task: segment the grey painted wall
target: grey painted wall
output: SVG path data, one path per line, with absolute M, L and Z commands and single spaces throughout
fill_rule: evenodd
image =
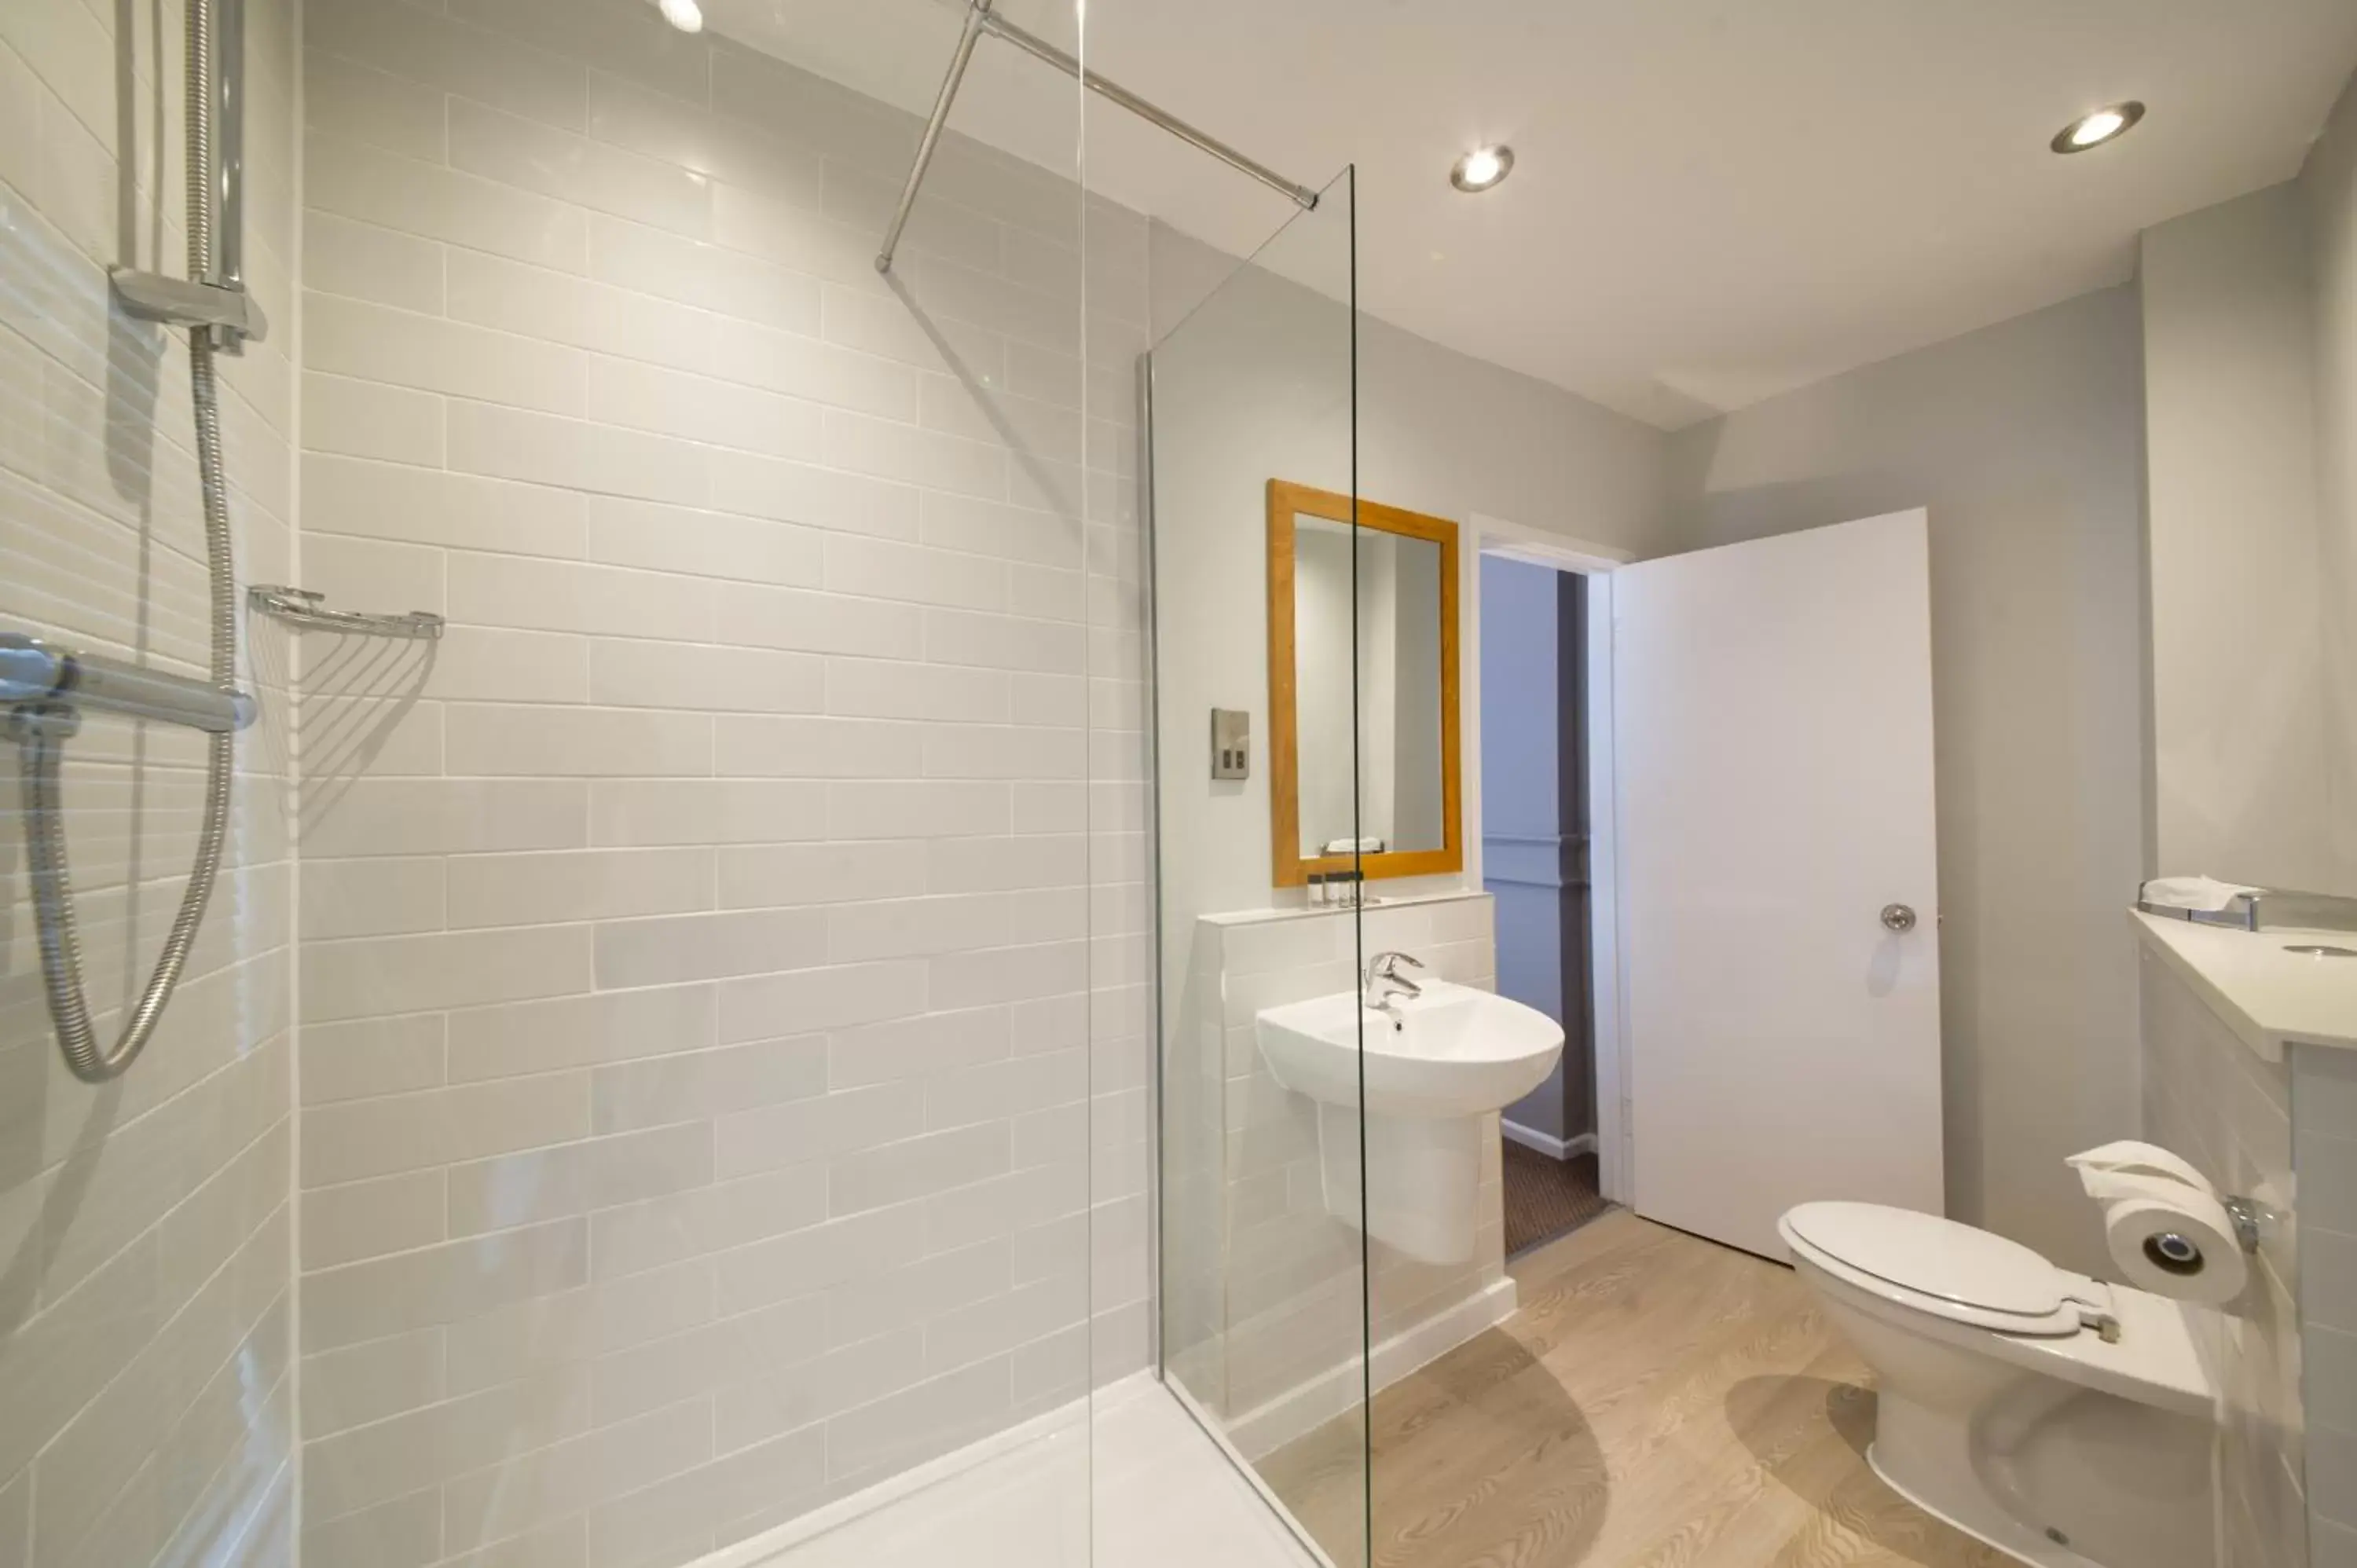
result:
M 1672 523 L 1683 548 L 1699 548 L 1923 505 L 1930 509 L 1949 1208 L 1953 1216 L 2018 1238 L 2071 1266 L 2093 1270 L 2102 1259 L 2094 1216 L 2061 1162 L 2068 1154 L 2137 1128 L 2135 967 L 2121 913 L 2144 869 L 2141 366 L 2136 293 L 2106 289 L 1681 431 L 1668 444 Z
M 1159 223 L 1148 233 L 1150 312 L 1157 332 L 1154 466 L 1158 709 L 1163 743 L 1159 801 L 1165 836 L 1160 892 L 1166 931 L 1186 931 L 1196 915 L 1272 906 L 1266 768 L 1242 785 L 1208 780 L 1204 737 L 1211 706 L 1246 708 L 1256 737 L 1268 736 L 1264 486 L 1272 476 L 1341 491 L 1351 488 L 1353 417 L 1359 494 L 1372 499 L 1465 522 L 1480 512 L 1647 554 L 1663 550 L 1662 433 L 1563 391 L 1360 317 L 1355 384 L 1342 286 L 1322 294 L 1257 265 L 1244 266 Z M 1349 255 L 1341 207 L 1331 202 L 1297 220 L 1272 245 L 1279 270 L 1293 275 L 1343 276 Z M 1464 829 L 1469 847 L 1480 844 L 1480 809 L 1469 766 Z M 1460 636 L 1471 598 L 1470 562 L 1460 559 Z M 1177 941 L 1163 954 L 1166 983 L 1184 973 Z M 1478 886 L 1471 854 L 1467 875 L 1418 882 Z
M 1484 886 L 1495 899 L 1499 993 L 1545 1013 L 1566 1026 L 1566 1052 L 1547 1081 L 1505 1112 L 1508 1122 L 1563 1141 L 1594 1131 L 1585 985 L 1570 967 L 1586 961 L 1586 946 L 1576 909 L 1566 909 L 1562 839 L 1585 832 L 1563 775 L 1566 747 L 1582 694 L 1564 684 L 1565 592 L 1580 585 L 1549 568 L 1492 556 L 1481 557 L 1481 807 Z
M 1461 521 L 1478 512 L 1647 555 L 1663 553 L 1670 544 L 1664 509 L 1662 432 L 1552 385 L 1419 338 L 1363 314 L 1358 323 L 1357 403 L 1360 491 L 1370 499 Z M 1151 317 L 1157 342 L 1217 287 L 1237 285 L 1261 295 L 1265 309 L 1281 320 L 1315 318 L 1299 285 L 1258 269 L 1241 273 L 1235 261 L 1157 221 L 1149 232 Z M 1311 213 L 1278 243 L 1298 253 L 1314 250 L 1322 271 L 1340 254 L 1335 236 L 1304 228 L 1322 220 Z
M 2299 178 L 2309 250 L 2317 432 L 2320 614 L 2328 740 L 2326 792 L 2336 890 L 2357 893 L 2357 82 L 2340 102 Z M 2313 1562 L 2357 1562 L 2357 1286 L 2348 1263 L 2357 1256 L 2357 1126 L 2347 1108 L 2357 1105 L 2341 1054 L 2301 1050 L 2296 1060 L 2294 1132 L 2305 1255 L 2319 1262 L 2300 1277 L 2307 1432 L 2304 1450 Z
M 2146 359 L 2156 866 L 2164 873 L 2202 873 L 2260 885 L 2309 888 L 2330 883 L 2318 537 L 2318 481 L 2306 221 L 2296 187 L 2287 183 L 2179 218 L 2142 236 L 2139 271 Z
M 2299 177 L 2309 247 L 2317 448 L 2319 542 L 2322 591 L 2319 608 L 2327 723 L 2326 789 L 2333 890 L 2357 894 L 2357 81 L 2352 82 Z

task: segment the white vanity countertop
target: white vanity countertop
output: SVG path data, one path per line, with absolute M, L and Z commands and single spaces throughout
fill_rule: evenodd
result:
M 1302 906 L 1209 913 L 1197 917 L 1202 923 L 1218 926 L 1232 926 L 1350 914 L 1351 910 L 1345 906 Z M 1410 907 L 1486 898 L 1491 896 L 1485 888 L 1456 888 L 1394 896 L 1378 894 L 1363 909 L 1370 914 Z
M 2274 929 L 2255 933 L 2132 912 L 2144 944 L 2162 959 L 2266 1061 L 2280 1062 L 2289 1043 L 2357 1048 L 2357 959 L 2292 954 L 2286 948 L 2310 943 L 2357 949 L 2357 932 Z

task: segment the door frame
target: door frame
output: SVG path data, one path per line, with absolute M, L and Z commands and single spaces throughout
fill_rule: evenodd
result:
M 1621 932 L 1613 696 L 1611 573 L 1635 560 L 1633 553 L 1476 512 L 1462 532 L 1460 581 L 1474 585 L 1463 597 L 1461 637 L 1468 650 L 1459 664 L 1469 691 L 1464 705 L 1465 799 L 1478 802 L 1481 797 L 1481 718 L 1479 556 L 1494 555 L 1582 575 L 1588 584 L 1586 701 L 1588 744 L 1590 925 L 1589 988 L 1595 1016 L 1595 1105 L 1600 1194 L 1610 1201 L 1628 1205 L 1633 1195 L 1633 1152 Z M 1469 883 L 1482 886 L 1480 834 L 1468 832 Z

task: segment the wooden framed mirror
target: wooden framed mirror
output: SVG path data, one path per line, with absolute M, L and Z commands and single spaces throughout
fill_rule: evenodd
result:
M 1302 886 L 1310 875 L 1357 870 L 1367 879 L 1446 874 L 1464 867 L 1460 757 L 1458 527 L 1453 521 L 1273 478 L 1267 488 L 1270 777 L 1274 884 Z

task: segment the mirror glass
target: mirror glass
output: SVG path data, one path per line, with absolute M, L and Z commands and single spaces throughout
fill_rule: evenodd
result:
M 1445 846 L 1443 770 L 1443 551 L 1439 542 L 1360 527 L 1344 522 L 1297 511 L 1294 517 L 1295 650 L 1298 720 L 1299 854 L 1306 859 L 1336 854 L 1436 851 Z M 1355 708 L 1358 730 L 1355 759 L 1349 732 Z M 1354 771 L 1359 801 L 1353 814 Z

